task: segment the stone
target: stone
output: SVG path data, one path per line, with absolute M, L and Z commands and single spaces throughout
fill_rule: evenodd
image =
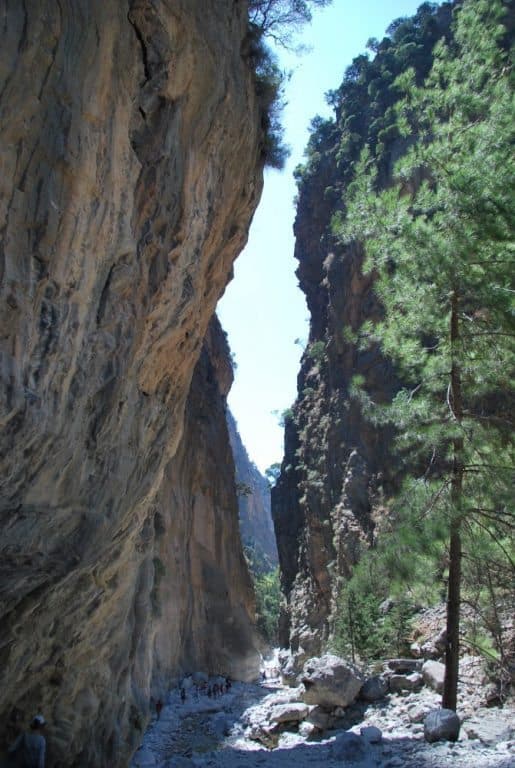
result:
M 299 725 L 298 731 L 301 736 L 307 739 L 319 732 L 319 729 L 313 723 L 306 721 L 302 721 Z
M 445 672 L 445 665 L 437 661 L 431 660 L 427 660 L 423 665 L 422 670 L 422 674 L 425 684 L 437 692 L 441 694 L 443 691 Z
M 273 707 L 270 716 L 270 722 L 275 723 L 298 722 L 303 720 L 309 715 L 309 706 L 301 703 L 290 703 L 288 704 L 280 704 Z
M 367 679 L 364 683 L 359 693 L 359 698 L 367 702 L 373 702 L 382 699 L 388 692 L 388 681 L 381 676 L 374 676 Z
M 455 741 L 458 739 L 461 725 L 459 717 L 453 710 L 445 709 L 438 709 L 430 711 L 424 721 L 424 737 L 427 742 L 431 743 L 439 741 Z
M 423 663 L 420 659 L 409 659 L 399 658 L 397 659 L 390 659 L 385 662 L 385 670 L 388 672 L 393 672 L 399 674 L 403 674 L 421 671 Z
M 375 726 L 372 725 L 368 726 L 362 726 L 360 729 L 360 735 L 364 738 L 366 742 L 373 744 L 379 744 L 382 740 L 382 733 L 380 729 Z
M 318 730 L 322 731 L 331 727 L 334 721 L 334 717 L 326 710 L 322 707 L 318 706 L 311 707 L 311 709 L 306 719 L 306 721 L 314 725 Z
M 404 675 L 402 674 L 393 674 L 388 679 L 389 688 L 390 692 L 394 693 L 409 692 L 417 690 L 421 688 L 423 684 L 423 678 L 421 674 L 417 672 L 412 672 L 414 673 Z
M 331 757 L 334 759 L 348 762 L 361 760 L 365 757 L 366 751 L 366 745 L 364 740 L 356 734 L 351 732 L 344 732 L 336 737 L 334 741 L 331 745 Z
M 355 700 L 362 686 L 363 678 L 355 666 L 339 657 L 331 654 L 326 654 L 320 657 L 311 659 L 305 664 L 301 680 L 306 689 L 302 700 L 309 704 L 319 705 L 328 708 L 340 706 L 345 708 Z

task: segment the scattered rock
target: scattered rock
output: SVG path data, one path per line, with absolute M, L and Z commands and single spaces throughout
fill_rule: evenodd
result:
M 427 685 L 438 693 L 442 693 L 443 689 L 445 672 L 445 667 L 442 663 L 432 660 L 427 660 L 423 665 L 422 670 L 422 674 L 425 684 Z
M 458 715 L 453 710 L 445 709 L 437 709 L 430 712 L 426 717 L 424 721 L 424 737 L 427 742 L 431 743 L 439 741 L 456 741 L 458 738 L 461 724 Z
M 318 658 L 311 659 L 304 665 L 304 672 L 301 679 L 306 689 L 303 698 L 306 703 L 319 705 L 328 708 L 340 706 L 345 707 L 352 703 L 358 695 L 363 683 L 362 676 L 354 665 L 332 654 L 326 654 Z

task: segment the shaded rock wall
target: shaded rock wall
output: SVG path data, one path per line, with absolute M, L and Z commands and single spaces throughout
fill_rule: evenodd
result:
M 230 441 L 235 463 L 239 511 L 240 530 L 243 543 L 252 547 L 255 554 L 255 565 L 260 569 L 268 570 L 278 565 L 278 556 L 275 535 L 271 513 L 271 500 L 269 483 L 249 457 L 238 430 L 236 422 L 230 410 L 226 412 Z
M 381 309 L 373 288 L 373 275 L 362 273 L 363 253 L 359 242 L 344 245 L 332 234 L 334 216 L 345 217 L 346 193 L 355 176 L 358 161 L 365 146 L 377 168 L 379 186 L 389 185 L 395 163 L 410 145 L 410 137 L 402 137 L 396 127 L 393 106 L 400 95 L 394 80 L 411 66 L 421 84 L 431 68 L 435 42 L 450 37 L 454 3 L 444 2 L 438 5 L 423 3 L 413 18 L 394 21 L 383 40 L 371 44 L 376 56 L 358 56 L 346 71 L 342 84 L 330 96 L 335 115 L 330 120 L 315 119 L 304 166 L 298 172 L 299 195 L 295 225 L 297 274 L 311 314 L 310 335 L 298 378 L 298 396 L 285 429 L 285 456 L 276 488 L 272 491 L 272 506 L 287 607 L 281 618 L 281 642 L 296 649 L 301 645 L 309 654 L 318 654 L 330 636 L 341 581 L 348 578 L 363 549 L 372 543 L 378 523 L 384 516 L 389 496 L 397 489 L 402 470 L 391 449 L 392 431 L 370 423 L 352 392 L 352 378 L 359 375 L 367 392 L 377 402 L 387 402 L 400 386 L 395 372 L 376 346 L 363 350 L 353 339 L 364 322 L 380 319 Z
M 14 706 L 27 717 L 41 709 L 49 721 L 49 765 L 122 766 L 144 728 L 152 677 L 156 688 L 182 666 L 196 664 L 225 669 L 229 653 L 238 652 L 247 673 L 252 656 L 251 632 L 246 623 L 253 604 L 237 536 L 236 502 L 228 474 L 226 491 L 203 475 L 203 462 L 213 463 L 206 435 L 222 427 L 221 405 L 209 409 L 202 381 L 219 402 L 216 380 L 224 370 L 219 353 L 202 352 L 183 424 L 192 376 L 215 305 L 230 275 L 232 262 L 245 243 L 248 225 L 261 191 L 260 119 L 250 67 L 240 54 L 246 34 L 246 4 L 223 0 L 135 0 L 123 4 L 96 0 L 4 2 L 1 14 L 0 83 L 0 457 L 0 691 L 0 721 L 4 727 Z M 199 440 L 195 454 L 190 441 L 193 434 Z M 208 622 L 213 635 L 202 637 Z M 228 448 L 220 456 L 230 463 Z

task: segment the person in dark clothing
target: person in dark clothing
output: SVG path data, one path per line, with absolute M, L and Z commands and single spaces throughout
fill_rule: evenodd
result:
M 161 699 L 157 699 L 155 706 L 157 718 L 158 721 L 160 718 L 161 712 L 163 708 L 163 703 Z
M 33 718 L 30 727 L 30 731 L 22 732 L 8 750 L 9 754 L 19 756 L 20 760 L 19 765 L 23 768 L 45 768 L 46 741 L 42 731 L 46 723 L 45 718 L 40 713 Z

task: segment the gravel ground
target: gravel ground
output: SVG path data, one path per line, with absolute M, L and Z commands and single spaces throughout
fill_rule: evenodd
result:
M 459 742 L 428 744 L 423 739 L 423 717 L 426 710 L 440 706 L 440 697 L 427 689 L 415 694 L 389 696 L 375 705 L 351 708 L 346 721 L 339 723 L 340 728 L 307 740 L 294 731 L 284 731 L 275 749 L 267 749 L 246 735 L 246 727 L 258 708 L 262 710 L 271 703 L 283 700 L 286 692 L 277 681 L 259 685 L 235 683 L 229 693 L 214 699 L 204 696 L 190 697 L 182 704 L 177 691 L 170 694 L 159 720 L 152 723 L 145 735 L 143 743 L 131 762 L 131 768 L 284 768 L 339 768 L 343 766 L 361 768 L 515 768 L 515 709 L 507 706 L 502 709 L 481 709 L 475 706 L 474 698 L 462 698 L 460 715 L 464 717 Z M 359 735 L 361 726 L 374 725 L 382 731 L 381 744 L 366 744 L 359 754 L 336 758 L 338 736 L 348 729 Z

